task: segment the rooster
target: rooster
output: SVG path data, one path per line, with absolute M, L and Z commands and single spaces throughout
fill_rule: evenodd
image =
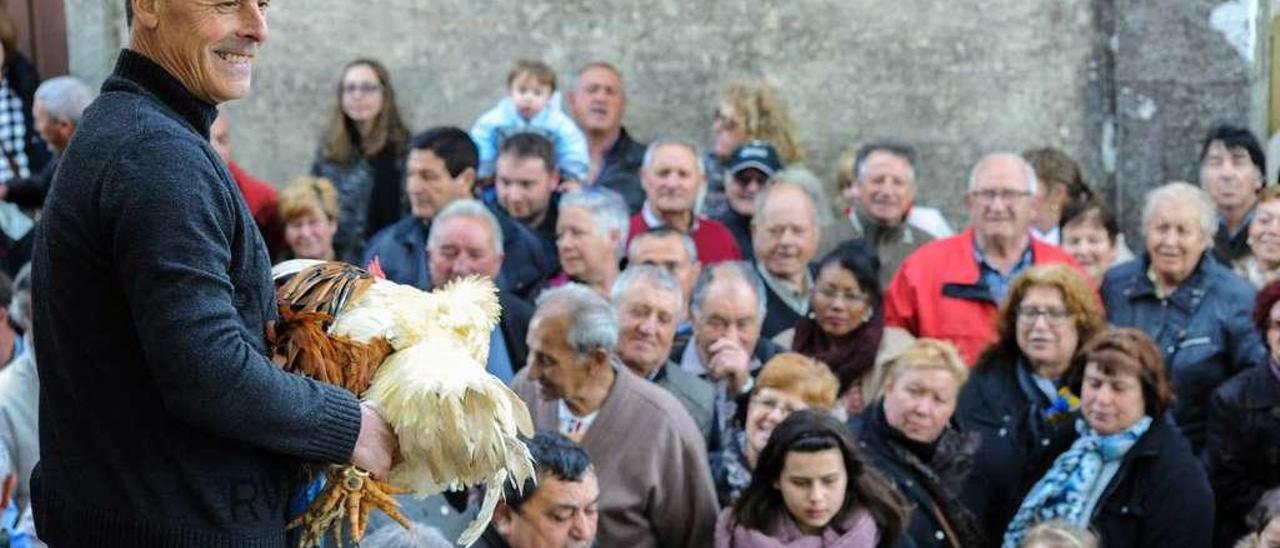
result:
M 531 457 L 519 435 L 532 436 L 530 412 L 516 394 L 485 370 L 490 335 L 500 311 L 493 282 L 476 277 L 459 280 L 430 293 L 389 281 L 345 263 L 292 259 L 273 268 L 281 317 L 269 336 L 288 370 L 347 388 L 378 410 L 397 435 L 401 457 L 384 483 L 353 467 L 333 467 L 326 473 L 326 489 L 294 525 L 304 527 L 304 545 L 315 545 L 330 527 L 340 541 L 343 515 L 355 540 L 362 538 L 370 509 L 377 508 L 408 527 L 390 495 L 406 492 L 421 496 L 481 484 L 486 492 L 478 515 L 461 536 L 458 544 L 471 545 L 486 527 L 508 480 L 520 487 L 535 474 Z

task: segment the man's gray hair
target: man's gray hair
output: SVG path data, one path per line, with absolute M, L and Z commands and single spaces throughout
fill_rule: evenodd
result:
M 685 305 L 682 289 L 671 274 L 664 269 L 656 266 L 639 264 L 630 266 L 623 271 L 615 281 L 611 289 L 611 297 L 614 306 L 618 311 L 634 283 L 644 283 L 665 292 L 674 298 L 677 304 L 677 316 L 683 318 Z
M 617 344 L 619 324 L 616 312 L 608 301 L 593 290 L 584 285 L 576 283 L 571 283 L 545 291 L 537 298 L 534 320 L 552 312 L 563 314 L 568 318 L 569 324 L 566 335 L 566 343 L 574 353 L 580 356 L 588 354 L 600 348 L 612 354 Z
M 813 202 L 816 215 L 816 227 L 828 227 L 836 221 L 833 208 L 826 205 L 834 203 L 827 194 L 824 184 L 820 178 L 809 169 L 801 165 L 794 165 L 785 168 L 774 176 L 774 184 L 783 182 L 796 184 L 804 187 Z
M 436 229 L 453 218 L 468 218 L 481 220 L 487 224 L 492 236 L 491 241 L 494 251 L 498 253 L 504 253 L 504 241 L 501 226 L 497 218 L 482 202 L 472 199 L 461 199 L 453 202 L 448 205 L 432 219 L 433 228 L 428 235 L 428 247 L 435 247 L 437 236 L 441 231 Z
M 568 193 L 562 196 L 559 203 L 559 209 L 562 213 L 567 208 L 576 207 L 584 209 L 591 217 L 597 229 L 606 237 L 612 232 L 617 232 L 618 242 L 614 250 L 615 260 L 620 260 L 625 253 L 629 228 L 629 210 L 623 198 L 616 192 L 606 188 L 591 187 L 582 190 Z
M 27 262 L 18 272 L 13 282 L 13 295 L 8 310 L 9 318 L 25 332 L 30 332 L 31 328 L 32 309 L 31 288 L 31 262 Z
M 582 65 L 574 74 L 574 80 L 571 86 L 566 86 L 566 88 L 575 92 L 581 81 L 582 75 L 589 70 L 597 68 L 606 70 L 612 73 L 618 78 L 620 85 L 619 91 L 624 98 L 625 96 L 625 85 L 621 85 L 624 79 L 622 72 L 617 66 L 610 62 L 602 60 L 594 60 Z
M 1217 216 L 1216 207 L 1210 195 L 1200 187 L 1181 181 L 1175 181 L 1156 188 L 1148 192 L 1145 198 L 1141 215 L 1142 226 L 1145 232 L 1148 223 L 1156 212 L 1169 205 L 1176 204 L 1190 204 L 1196 206 L 1200 228 L 1212 247 L 1217 227 Z
M 916 166 L 916 150 L 910 144 L 890 139 L 868 142 L 861 146 L 856 152 L 853 172 L 855 180 L 861 180 L 865 175 L 867 157 L 876 152 L 884 152 L 903 159 L 909 164 L 909 182 L 915 184 Z
M 763 188 L 756 196 L 753 205 L 753 212 L 751 223 L 753 227 L 759 223 L 763 212 L 772 194 L 782 189 L 790 189 L 799 190 L 804 197 L 809 201 L 809 218 L 812 230 L 817 230 L 820 226 L 818 221 L 817 212 L 819 200 L 812 190 L 806 186 L 801 184 L 787 181 L 778 181 Z
M 1036 194 L 1038 186 L 1038 179 L 1034 167 L 1020 155 L 1010 152 L 997 152 L 985 155 L 974 165 L 969 174 L 967 190 L 971 191 L 975 189 L 978 183 L 977 176 L 979 171 L 988 161 L 999 158 L 1007 158 L 1015 160 L 1019 163 L 1025 172 L 1025 176 L 1028 182 L 1027 189 L 1032 196 Z
M 674 145 L 683 147 L 690 151 L 694 156 L 695 160 L 695 170 L 701 176 L 705 176 L 707 171 L 702 150 L 698 145 L 690 141 L 684 139 L 672 137 L 661 137 L 651 142 L 646 148 L 642 163 L 642 169 L 647 170 L 651 167 L 657 150 L 665 146 Z
M 694 286 L 692 298 L 691 310 L 694 317 L 700 316 L 708 290 L 712 284 L 740 281 L 750 287 L 757 302 L 758 314 L 757 322 L 762 323 L 766 314 L 765 288 L 763 282 L 752 265 L 744 261 L 726 261 L 710 266 L 702 271 Z
M 78 125 L 84 111 L 95 98 L 95 94 L 89 86 L 81 80 L 72 76 L 60 76 L 44 81 L 35 91 L 34 98 L 41 103 L 42 110 L 49 119 L 59 122 L 68 122 Z
M 696 244 L 689 235 L 669 227 L 658 227 L 653 229 L 635 234 L 631 239 L 628 249 L 627 255 L 629 259 L 633 257 L 636 252 L 637 242 L 646 238 L 666 238 L 671 237 L 678 238 L 685 250 L 688 257 L 688 261 L 690 265 L 696 264 L 698 260 L 698 256 Z

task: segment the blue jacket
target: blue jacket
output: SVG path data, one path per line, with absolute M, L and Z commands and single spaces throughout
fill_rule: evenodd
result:
M 367 264 L 376 255 L 388 280 L 428 290 L 432 287 L 427 260 L 426 249 L 430 224 L 411 215 L 374 234 L 365 249 L 362 264 Z M 526 227 L 513 220 L 498 208 L 487 204 L 501 225 L 504 244 L 504 258 L 497 282 L 499 287 L 527 300 L 557 268 L 555 257 L 548 257 L 544 251 L 540 239 Z
M 1150 335 L 1162 351 L 1175 393 L 1174 418 L 1198 454 L 1204 446 L 1207 417 L 1211 394 L 1223 382 L 1248 367 L 1266 365 L 1267 352 L 1251 321 L 1251 313 L 1255 298 L 1255 289 L 1206 253 L 1193 272 L 1170 296 L 1162 299 L 1156 296 L 1153 282 L 1147 276 L 1149 259 L 1146 255 L 1110 269 L 1105 275 L 1101 291 L 1110 322 L 1116 326 L 1140 328 Z
M 503 140 L 517 133 L 530 132 L 541 134 L 553 143 L 556 155 L 556 167 L 560 172 L 562 178 L 580 181 L 585 181 L 590 162 L 586 138 L 573 120 L 561 110 L 556 96 L 553 100 L 530 120 L 524 120 L 519 114 L 510 98 L 505 98 L 497 105 L 482 115 L 471 128 L 470 134 L 479 152 L 479 167 L 477 175 L 482 179 L 493 175 L 500 145 Z

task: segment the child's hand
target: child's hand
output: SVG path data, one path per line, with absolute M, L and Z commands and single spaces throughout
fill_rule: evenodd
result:
M 569 179 L 560 181 L 559 186 L 559 192 L 562 194 L 566 194 L 582 190 L 582 183 L 576 180 Z

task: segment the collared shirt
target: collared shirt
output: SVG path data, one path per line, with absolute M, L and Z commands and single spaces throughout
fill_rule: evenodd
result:
M 563 399 L 557 400 L 557 411 L 559 422 L 559 429 L 560 433 L 575 439 L 580 439 L 597 417 L 599 413 L 599 409 L 581 417 L 574 415 Z
M 487 371 L 509 386 L 513 379 L 515 374 L 509 351 L 499 325 L 495 326 L 491 332 L 490 349 L 486 366 Z
M 650 203 L 647 199 L 642 206 L 641 213 L 643 219 L 648 228 L 653 229 L 665 226 L 662 220 L 652 208 Z M 687 233 L 691 235 L 698 229 L 699 221 L 698 215 L 692 215 L 692 222 Z
M 756 268 L 767 286 L 791 309 L 802 316 L 808 314 L 810 302 L 809 295 L 809 289 L 812 285 L 811 275 L 807 269 L 804 272 L 804 277 L 802 281 L 802 287 L 798 290 L 794 289 L 786 282 L 770 273 L 761 265 L 757 263 Z
M 974 258 L 979 267 L 979 279 L 987 288 L 996 302 L 1002 302 L 1008 290 L 1010 284 L 1015 277 L 1032 265 L 1032 256 L 1031 245 L 1027 246 L 1021 257 L 1008 274 L 1001 273 L 999 269 L 989 263 L 977 243 L 975 234 L 974 248 Z
M 1251 209 L 1243 218 L 1238 228 L 1234 231 L 1230 231 L 1226 218 L 1220 212 L 1218 215 L 1218 223 L 1220 230 L 1225 232 L 1230 240 L 1235 240 L 1245 233 L 1247 233 L 1248 228 L 1254 217 L 1255 209 Z
M 1052 245 L 1059 246 L 1061 245 L 1061 239 L 1060 226 L 1054 225 L 1050 230 L 1042 232 L 1034 226 L 1030 227 L 1031 235 L 1041 241 Z

